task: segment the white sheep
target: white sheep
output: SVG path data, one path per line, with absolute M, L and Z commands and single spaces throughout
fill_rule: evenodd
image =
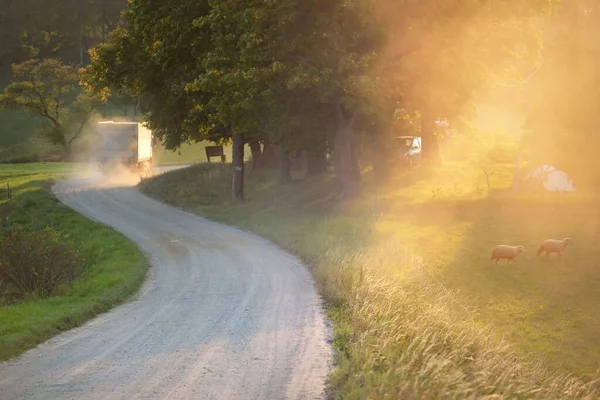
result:
M 517 246 L 501 245 L 497 245 L 492 251 L 490 259 L 490 265 L 493 260 L 498 264 L 498 260 L 507 259 L 509 264 L 513 262 L 516 257 L 521 253 L 525 253 L 525 249 L 522 245 Z
M 565 238 L 561 240 L 551 239 L 543 241 L 539 248 L 538 253 L 538 257 L 541 253 L 546 252 L 547 257 L 552 253 L 557 253 L 560 258 L 562 255 L 562 253 L 571 242 L 571 238 Z

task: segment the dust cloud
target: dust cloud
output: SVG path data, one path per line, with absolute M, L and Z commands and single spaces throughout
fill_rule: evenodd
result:
M 108 165 L 101 167 L 99 163 L 106 144 L 95 129 L 90 128 L 86 135 L 74 161 L 78 164 L 78 168 L 73 175 L 77 180 L 84 181 L 88 184 L 95 187 L 104 187 L 135 186 L 140 182 L 141 177 L 138 171 L 124 164 L 115 161 Z M 100 119 L 96 118 L 93 123 L 94 127 Z
M 93 157 L 86 160 L 81 160 L 77 167 L 77 170 L 73 173 L 73 178 L 81 182 L 85 182 L 87 186 L 98 188 L 123 187 L 136 186 L 141 180 L 141 176 L 136 172 L 124 165 L 115 165 L 108 169 L 101 169 Z

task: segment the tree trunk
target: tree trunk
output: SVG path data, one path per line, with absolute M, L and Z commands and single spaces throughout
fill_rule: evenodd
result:
M 340 198 L 351 196 L 356 192 L 357 186 L 357 182 L 353 173 L 352 160 L 351 130 L 355 117 L 355 113 L 348 119 L 344 114 L 340 104 L 336 106 L 337 124 L 337 128 L 334 140 L 334 162 L 335 172 L 341 187 Z
M 439 149 L 438 137 L 434 133 L 435 120 L 431 115 L 430 111 L 426 109 L 421 112 L 421 127 L 422 149 L 422 162 L 426 165 L 438 165 L 441 161 Z
M 373 169 L 374 173 L 377 178 L 384 178 L 387 173 L 387 169 L 388 159 L 387 149 L 383 142 L 382 134 L 376 134 L 370 146 L 371 148 L 371 162 Z
M 79 52 L 80 66 L 83 66 L 84 64 L 84 52 L 83 48 L 84 44 L 83 41 L 83 34 L 81 31 L 79 34 Z
M 101 0 L 101 35 L 103 44 L 106 40 L 106 13 L 105 0 Z
M 256 171 L 262 168 L 262 152 L 260 143 L 256 140 L 249 140 L 249 144 L 251 152 L 252 158 L 252 171 Z
M 281 184 L 287 183 L 291 181 L 291 169 L 289 153 L 283 149 L 279 145 L 277 151 L 278 152 L 279 164 L 279 178 L 278 182 Z
M 71 159 L 72 153 L 72 148 L 70 143 L 65 139 L 63 142 L 63 144 L 61 145 L 63 152 L 65 161 L 69 161 Z
M 309 151 L 307 157 L 307 176 L 314 176 L 319 175 L 327 171 L 327 156 L 325 150 L 319 150 L 317 151 Z
M 513 182 L 513 192 L 516 194 L 519 188 L 519 179 L 520 181 L 519 175 L 520 167 L 522 160 L 522 153 L 521 149 L 519 149 L 517 159 L 515 166 Z
M 276 147 L 273 145 L 268 143 L 264 143 L 262 155 L 262 167 L 266 169 L 272 169 L 278 167 L 278 155 Z
M 244 202 L 244 140 L 243 136 L 237 134 L 233 134 L 233 143 L 232 166 L 233 173 L 232 190 L 232 202 Z
M 355 135 L 351 137 L 351 170 L 353 178 L 356 182 L 361 182 L 361 174 L 359 160 L 360 156 L 359 152 L 360 148 L 359 144 Z

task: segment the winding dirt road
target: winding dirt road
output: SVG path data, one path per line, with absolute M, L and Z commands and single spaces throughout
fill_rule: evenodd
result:
M 148 198 L 129 186 L 111 187 L 89 179 L 73 179 L 56 185 L 53 189 L 60 201 L 84 215 L 114 228 L 138 244 L 150 260 L 152 267 L 148 278 L 141 291 L 134 299 L 74 330 L 61 334 L 16 359 L 0 364 L 0 399 L 304 399 L 323 398 L 324 383 L 331 361 L 330 334 L 310 274 L 298 260 L 264 240 L 251 234 L 197 217 Z

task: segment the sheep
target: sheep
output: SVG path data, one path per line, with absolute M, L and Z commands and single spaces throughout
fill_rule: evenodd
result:
M 562 253 L 571 242 L 571 238 L 565 238 L 561 240 L 551 239 L 544 240 L 539 248 L 537 256 L 546 251 L 547 258 L 551 253 L 557 253 L 560 258 L 562 255 Z
M 492 251 L 490 259 L 490 265 L 493 260 L 498 264 L 498 260 L 507 259 L 509 264 L 513 262 L 516 257 L 521 253 L 525 253 L 525 248 L 520 245 L 516 246 L 502 245 L 497 245 Z

